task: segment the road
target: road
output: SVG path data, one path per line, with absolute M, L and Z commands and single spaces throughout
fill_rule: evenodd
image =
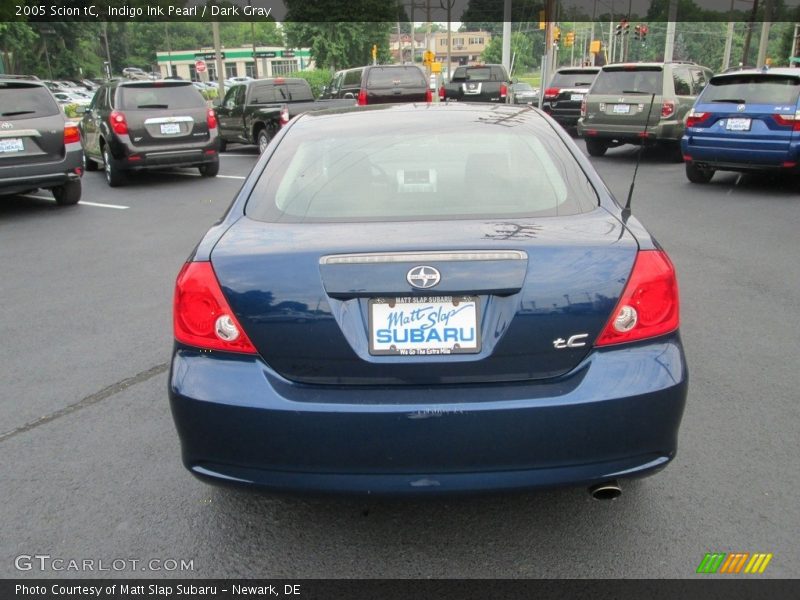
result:
M 800 420 L 798 318 L 800 314 L 800 190 L 795 182 L 718 174 L 709 186 L 689 185 L 680 166 L 656 152 L 645 152 L 632 208 L 670 253 L 678 271 L 682 297 L 682 329 L 690 370 L 690 391 L 676 460 L 657 477 L 625 484 L 622 498 L 612 502 L 593 502 L 582 488 L 515 495 L 437 500 L 390 500 L 272 497 L 206 486 L 184 471 L 166 396 L 167 367 L 171 348 L 171 297 L 175 274 L 204 231 L 219 218 L 258 157 L 252 149 L 234 149 L 223 157 L 221 177 L 211 180 L 184 172 L 138 176 L 125 188 L 109 189 L 98 172 L 84 175 L 84 200 L 95 203 L 60 209 L 41 191 L 40 198 L 0 200 L 0 453 L 0 576 L 370 577 L 692 577 L 706 551 L 772 552 L 774 557 L 763 577 L 791 577 L 800 574 L 800 529 L 798 424 Z M 191 571 L 146 571 L 128 566 L 117 572 L 17 571 L 14 557 L 35 553 L 63 559 L 192 560 Z M 593 161 L 618 198 L 625 198 L 636 155 L 633 147 L 623 147 Z

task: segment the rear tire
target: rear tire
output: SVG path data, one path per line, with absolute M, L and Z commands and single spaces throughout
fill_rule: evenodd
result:
M 220 136 L 219 143 L 219 152 L 221 153 L 226 152 L 227 148 L 227 141 L 223 139 Z
M 267 128 L 262 128 L 257 135 L 257 143 L 259 148 L 259 152 L 262 153 L 264 152 L 271 138 L 269 132 Z
M 114 163 L 109 150 L 108 146 L 105 146 L 102 151 L 104 162 L 104 169 L 107 182 L 110 187 L 117 187 L 122 186 L 125 182 L 125 175 Z
M 700 184 L 708 183 L 714 175 L 714 169 L 704 169 L 698 168 L 693 162 L 687 162 L 685 165 L 687 178 L 690 182 Z
M 199 171 L 202 176 L 207 177 L 214 177 L 218 175 L 219 169 L 219 160 L 199 166 Z
M 95 161 L 90 158 L 86 156 L 85 151 L 83 154 L 83 165 L 84 171 L 91 172 L 97 171 L 99 167 Z
M 599 140 L 588 138 L 585 140 L 586 144 L 587 150 L 590 156 L 599 157 L 605 155 L 608 148 L 608 143 Z
M 67 206 L 77 204 L 81 197 L 82 188 L 80 179 L 74 181 L 70 181 L 61 186 L 54 188 L 51 190 L 58 206 Z

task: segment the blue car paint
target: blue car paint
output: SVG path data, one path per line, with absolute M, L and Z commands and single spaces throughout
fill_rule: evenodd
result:
M 274 491 L 415 494 L 491 491 L 588 484 L 614 478 L 639 477 L 659 471 L 675 456 L 679 426 L 687 393 L 688 374 L 678 333 L 619 347 L 583 350 L 575 367 L 548 379 L 492 383 L 448 383 L 408 385 L 317 385 L 288 380 L 260 357 L 203 351 L 175 344 L 169 380 L 170 403 L 181 440 L 184 465 L 197 477 L 218 484 L 255 486 Z M 618 205 L 585 156 L 556 123 L 542 116 L 563 142 L 598 194 L 599 208 L 591 218 L 611 217 L 613 222 L 624 224 L 619 236 L 643 250 L 660 248 L 641 223 Z M 248 227 L 243 208 L 266 161 L 291 129 L 291 123 L 281 131 L 259 161 L 221 221 L 209 230 L 190 257 L 194 261 L 225 260 L 219 241 L 229 232 L 236 238 L 236 227 Z M 342 305 L 353 300 L 333 297 L 315 307 L 320 295 L 315 292 L 298 304 L 288 297 L 277 300 L 275 319 L 302 320 L 333 335 L 341 335 Z M 511 318 L 545 318 L 515 314 L 518 301 L 498 310 Z M 367 357 L 372 360 L 398 361 L 397 357 Z

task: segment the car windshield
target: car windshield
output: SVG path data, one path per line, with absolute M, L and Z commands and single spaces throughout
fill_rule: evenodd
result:
M 43 86 L 31 85 L 19 82 L 0 82 L 0 117 L 13 117 L 17 119 L 23 119 L 34 118 L 59 114 L 60 109 L 50 91 Z
M 585 212 L 597 206 L 597 198 L 576 161 L 553 130 L 530 127 L 519 119 L 514 126 L 513 113 L 497 115 L 466 111 L 462 114 L 401 112 L 383 116 L 379 110 L 357 115 L 306 117 L 292 127 L 276 149 L 247 204 L 246 214 L 255 219 L 274 222 L 334 222 L 436 220 L 568 215 Z
M 175 109 L 204 107 L 205 102 L 195 87 L 187 83 L 174 84 L 158 82 L 152 84 L 120 86 L 118 100 L 120 109 L 129 110 L 152 108 Z
M 600 71 L 591 89 L 591 94 L 612 94 L 631 93 L 662 94 L 663 70 L 659 67 L 643 68 L 605 69 Z
M 704 103 L 719 102 L 730 102 L 740 104 L 775 104 L 796 105 L 800 91 L 800 78 L 778 75 L 751 74 L 713 78 L 702 94 L 700 101 Z
M 569 88 L 590 87 L 594 81 L 597 71 L 571 71 L 569 72 L 556 73 L 552 79 L 550 87 Z

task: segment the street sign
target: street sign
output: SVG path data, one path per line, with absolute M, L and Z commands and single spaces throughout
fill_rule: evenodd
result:
M 205 72 L 207 67 L 205 61 L 201 60 L 197 60 L 195 63 L 195 68 L 196 72 L 201 73 Z

